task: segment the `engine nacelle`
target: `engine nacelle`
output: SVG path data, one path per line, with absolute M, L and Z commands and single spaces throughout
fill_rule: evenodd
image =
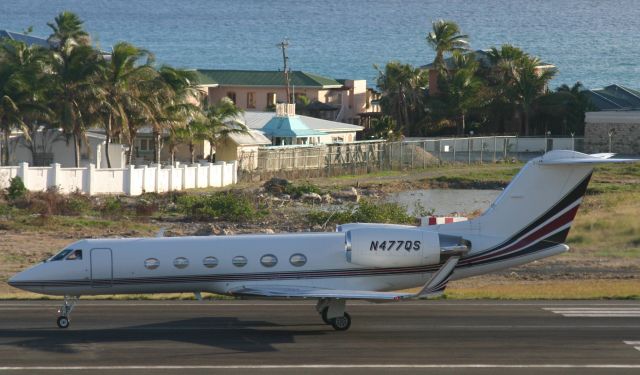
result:
M 345 235 L 347 262 L 368 267 L 406 267 L 439 264 L 441 260 L 441 253 L 439 236 L 437 232 L 422 229 L 404 228 L 366 227 L 349 230 Z

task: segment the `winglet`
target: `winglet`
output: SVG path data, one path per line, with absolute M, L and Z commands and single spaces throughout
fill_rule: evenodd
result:
M 429 280 L 419 292 L 414 295 L 414 298 L 433 298 L 438 297 L 443 294 L 449 280 L 454 271 L 457 264 L 460 258 L 456 256 L 452 256 L 444 264 Z

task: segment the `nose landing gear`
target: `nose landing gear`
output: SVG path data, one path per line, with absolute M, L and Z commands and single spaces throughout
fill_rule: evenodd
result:
M 64 299 L 63 305 L 59 308 L 58 313 L 61 315 L 57 319 L 57 326 L 60 328 L 67 328 L 70 324 L 70 317 L 69 317 L 79 298 L 79 296 L 65 296 Z

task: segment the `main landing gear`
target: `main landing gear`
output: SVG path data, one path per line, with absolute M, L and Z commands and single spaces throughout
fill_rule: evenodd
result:
M 351 324 L 351 317 L 345 310 L 345 300 L 341 300 L 329 298 L 323 298 L 317 301 L 316 309 L 321 316 L 324 323 L 332 326 L 337 331 L 345 331 L 349 329 Z
M 63 304 L 57 312 L 61 315 L 57 319 L 57 326 L 60 328 L 67 328 L 70 324 L 70 315 L 77 302 L 79 298 L 78 296 L 65 296 Z

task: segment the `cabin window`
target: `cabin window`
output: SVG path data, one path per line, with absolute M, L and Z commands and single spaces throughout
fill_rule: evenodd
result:
M 144 263 L 145 268 L 150 269 L 148 270 L 153 270 L 158 268 L 160 264 L 159 260 L 155 258 L 149 258 L 145 260 Z
M 212 256 L 208 256 L 203 259 L 203 265 L 208 268 L 213 268 L 217 266 L 218 264 L 218 260 L 217 258 Z
M 244 267 L 247 263 L 247 258 L 243 256 L 237 256 L 232 259 L 232 264 L 237 267 Z
M 262 256 L 260 260 L 261 264 L 265 267 L 273 267 L 277 264 L 278 260 L 276 256 L 271 254 L 267 254 L 267 255 Z
M 69 255 L 64 259 L 69 260 L 82 260 L 82 250 L 78 250 L 80 249 L 70 252 Z
M 291 265 L 292 265 L 296 267 L 300 267 L 305 265 L 307 261 L 307 259 L 305 255 L 298 253 L 291 255 L 290 260 Z
M 247 108 L 255 108 L 255 93 L 253 92 L 247 92 Z
M 189 260 L 187 258 L 183 257 L 177 257 L 179 258 L 175 258 L 173 262 L 174 267 L 179 268 L 177 269 L 182 269 L 186 268 L 189 264 Z

